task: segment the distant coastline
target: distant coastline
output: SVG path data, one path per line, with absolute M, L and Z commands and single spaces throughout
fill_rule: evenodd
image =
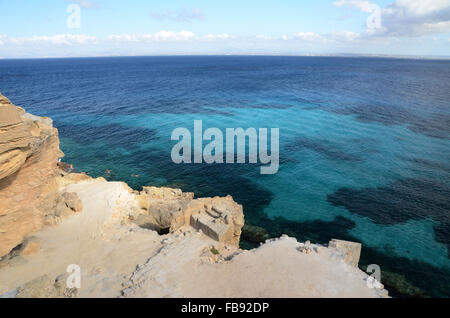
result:
M 184 53 L 176 54 L 170 53 L 172 54 L 159 54 L 137 55 L 110 55 L 62 56 L 29 57 L 20 57 L 16 58 L 6 57 L 0 57 L 0 60 L 28 60 L 45 59 L 49 60 L 54 59 L 78 59 L 101 58 L 114 58 L 127 57 L 129 58 L 134 57 L 138 58 L 151 57 L 189 57 L 191 56 L 196 57 L 209 56 L 224 57 L 228 56 L 233 57 L 247 56 L 274 57 L 306 57 L 355 58 L 365 58 L 388 59 L 422 60 L 433 60 L 446 61 L 450 60 L 450 56 L 432 55 L 421 55 L 373 54 L 336 53 L 324 54 L 318 53 L 191 53 Z

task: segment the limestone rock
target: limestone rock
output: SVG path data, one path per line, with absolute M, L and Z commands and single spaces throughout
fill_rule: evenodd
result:
M 58 200 L 55 210 L 52 212 L 54 213 L 53 215 L 59 218 L 66 218 L 70 216 L 72 211 L 71 210 L 66 204 L 64 201 L 60 200 Z
M 183 210 L 190 201 L 193 200 L 194 194 L 192 193 L 184 193 L 179 189 L 164 188 L 148 187 L 144 187 L 142 192 L 137 195 L 137 199 L 139 206 L 142 210 L 140 214 L 133 216 L 133 221 L 139 225 L 146 228 L 158 231 L 166 229 L 175 229 L 174 223 L 183 215 Z
M 56 206 L 47 210 L 49 211 L 46 215 L 44 221 L 45 225 L 56 225 L 61 221 L 71 216 L 75 213 L 81 212 L 83 208 L 82 202 L 78 197 L 77 193 L 69 192 L 63 192 L 56 200 Z
M 61 170 L 60 172 L 60 176 L 57 180 L 59 185 L 63 187 L 69 184 L 77 183 L 83 181 L 91 180 L 92 178 L 86 174 L 82 173 L 66 173 L 65 171 Z M 97 178 L 97 180 L 102 180 L 105 182 L 107 181 L 103 178 Z
M 188 199 L 192 199 L 193 197 L 193 193 L 184 193 L 179 189 L 175 189 L 163 187 L 160 188 L 156 187 L 144 187 L 142 191 L 146 193 L 150 200 L 169 200 Z
M 54 298 L 58 296 L 57 291 L 53 284 L 52 280 L 46 275 L 37 278 L 19 287 L 18 286 L 16 298 Z
M 57 160 L 64 155 L 59 148 L 58 130 L 53 127 L 50 119 L 27 114 L 22 108 L 13 105 L 7 98 L 0 94 L 0 230 L 0 257 L 8 253 L 22 242 L 24 237 L 35 231 L 39 230 L 44 224 L 45 214 L 56 205 L 56 194 L 58 187 L 55 177 L 58 175 Z
M 201 230 L 207 235 L 220 242 L 230 244 L 235 246 L 239 246 L 240 238 L 244 224 L 244 219 L 243 208 L 235 202 L 231 196 L 228 196 L 224 198 L 214 197 L 216 198 L 204 198 L 195 200 L 190 203 L 184 212 L 185 216 L 190 215 L 189 224 L 196 229 Z
M 148 187 L 144 187 L 142 192 L 138 193 L 136 197 L 140 208 L 140 213 L 131 216 L 132 221 L 142 227 L 158 231 L 167 230 L 172 233 L 184 226 L 191 226 L 198 230 L 202 230 L 205 234 L 218 241 L 238 246 L 244 222 L 244 218 L 242 206 L 237 204 L 231 196 L 223 198 L 218 197 L 194 199 L 194 193 L 184 193 L 179 189 Z
M 76 193 L 72 193 L 66 192 L 62 194 L 62 198 L 63 198 L 66 205 L 69 208 L 73 211 L 77 213 L 82 211 L 83 207 L 82 203 L 77 194 Z
M 22 245 L 23 246 L 22 249 L 21 254 L 24 256 L 29 256 L 39 251 L 41 247 L 41 243 L 38 239 L 34 237 L 29 237 L 31 238 L 27 238 Z
M 14 290 L 7 293 L 7 296 L 14 298 L 71 298 L 76 297 L 77 293 L 77 289 L 70 289 L 66 287 L 66 280 L 67 274 L 59 275 L 57 279 L 53 280 L 47 275 L 43 275 L 19 287 Z
M 65 273 L 60 275 L 55 279 L 54 286 L 57 290 L 58 294 L 61 298 L 74 298 L 76 297 L 78 293 L 78 289 L 74 288 L 68 288 L 67 285 L 67 281 L 69 278 L 70 273 Z
M 132 220 L 136 224 L 142 228 L 159 232 L 163 229 L 159 224 L 157 220 L 150 214 L 139 214 L 138 216 L 134 216 Z
M 362 247 L 361 243 L 352 242 L 334 239 L 332 239 L 329 243 L 329 247 L 335 249 L 340 252 L 343 256 L 346 263 L 355 267 L 358 267 L 361 251 L 361 247 Z
M 22 120 L 19 109 L 12 104 L 0 94 L 0 175 L 0 179 L 2 179 L 13 174 L 18 171 L 25 162 L 30 153 L 30 145 L 32 141 L 32 135 L 28 124 Z
M 11 175 L 17 171 L 25 162 L 27 157 L 27 153 L 17 149 L 14 150 L 8 151 L 1 154 L 0 155 L 0 167 L 1 165 L 0 178 L 2 178 Z

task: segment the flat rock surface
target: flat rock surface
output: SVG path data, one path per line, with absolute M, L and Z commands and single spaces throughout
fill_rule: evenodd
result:
M 77 193 L 83 204 L 83 211 L 53 227 L 45 228 L 33 236 L 40 241 L 40 249 L 32 255 L 24 257 L 23 261 L 0 266 L 0 295 L 45 275 L 52 280 L 65 272 L 68 265 L 77 264 L 81 269 L 81 288 L 78 292 L 77 297 L 379 297 L 377 290 L 368 288 L 366 282 L 367 275 L 358 269 L 347 264 L 331 249 L 312 244 L 312 252 L 308 254 L 298 251 L 301 244 L 292 238 L 285 237 L 270 241 L 253 251 L 243 251 L 233 246 L 219 243 L 190 227 L 185 227 L 172 234 L 160 236 L 154 231 L 142 229 L 134 224 L 125 222 L 125 217 L 135 204 L 132 192 L 124 183 L 89 180 L 67 186 L 66 191 Z M 212 253 L 212 246 L 219 254 Z

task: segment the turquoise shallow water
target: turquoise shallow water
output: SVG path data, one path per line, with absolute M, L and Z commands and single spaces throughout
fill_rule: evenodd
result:
M 36 114 L 51 116 L 59 130 L 66 161 L 73 163 L 77 170 L 114 180 L 124 180 L 137 190 L 144 185 L 176 186 L 200 196 L 231 195 L 245 207 L 246 223 L 264 227 L 271 237 L 286 234 L 323 243 L 333 238 L 361 241 L 364 245 L 361 266 L 373 263 L 381 265 L 383 281 L 395 296 L 449 296 L 450 194 L 450 62 L 370 59 L 256 57 L 162 57 L 144 58 L 0 61 L 0 90 L 15 103 Z M 203 120 L 203 128 L 280 128 L 280 171 L 274 175 L 260 175 L 258 165 L 241 165 L 173 164 L 169 154 L 175 142 L 170 140 L 172 129 L 184 126 L 193 132 L 194 120 Z

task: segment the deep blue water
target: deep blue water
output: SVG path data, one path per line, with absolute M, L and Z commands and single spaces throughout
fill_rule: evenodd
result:
M 60 133 L 62 150 L 67 154 L 64 160 L 73 164 L 77 170 L 114 180 L 124 180 L 137 190 L 144 185 L 176 186 L 200 196 L 231 195 L 245 207 L 246 223 L 263 227 L 274 237 L 283 233 L 321 243 L 337 238 L 363 242 L 362 267 L 374 263 L 381 265 L 383 282 L 394 296 L 450 296 L 450 61 L 391 59 L 313 57 L 211 57 L 150 57 L 30 60 L 0 60 L 0 91 L 14 103 L 37 115 L 52 117 Z M 169 155 L 174 144 L 169 137 L 176 126 L 192 129 L 195 119 L 202 119 L 204 127 L 280 128 L 280 171 L 274 175 L 260 175 L 258 165 L 174 165 Z

